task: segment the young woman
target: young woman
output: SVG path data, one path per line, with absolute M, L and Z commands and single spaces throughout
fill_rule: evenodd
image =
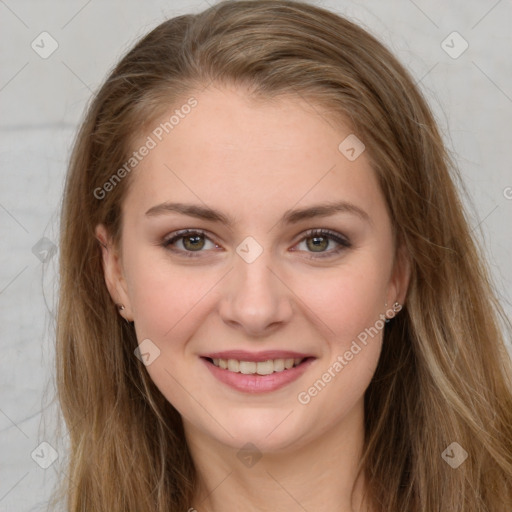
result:
M 228 511 L 510 512 L 512 508 L 512 406 L 510 361 L 502 334 L 508 323 L 493 293 L 486 267 L 472 237 L 455 185 L 458 175 L 448 156 L 431 113 L 410 76 L 385 47 L 357 25 L 319 7 L 288 0 L 225 1 L 200 13 L 167 20 L 142 39 L 118 64 L 93 100 L 76 140 L 66 184 L 61 221 L 61 282 L 57 336 L 57 373 L 59 397 L 70 438 L 69 467 L 63 490 L 68 511 Z

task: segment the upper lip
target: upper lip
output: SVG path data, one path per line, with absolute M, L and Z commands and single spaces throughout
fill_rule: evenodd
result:
M 256 352 L 250 352 L 242 350 L 234 350 L 230 351 L 214 352 L 202 355 L 201 357 L 215 359 L 225 359 L 227 360 L 232 359 L 240 361 L 263 362 L 263 361 L 279 359 L 289 359 L 315 357 L 308 354 L 291 351 L 271 350 Z

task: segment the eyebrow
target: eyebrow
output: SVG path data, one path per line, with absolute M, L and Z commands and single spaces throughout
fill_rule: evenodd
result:
M 279 222 L 281 224 L 294 224 L 306 219 L 331 216 L 337 213 L 347 213 L 352 214 L 371 224 L 371 220 L 367 212 L 352 203 L 344 201 L 332 202 L 321 203 L 304 208 L 298 209 L 287 210 Z M 235 219 L 226 214 L 206 206 L 191 204 L 171 202 L 164 202 L 150 208 L 145 214 L 149 218 L 171 213 L 177 213 L 208 221 L 219 222 L 229 227 L 234 225 Z

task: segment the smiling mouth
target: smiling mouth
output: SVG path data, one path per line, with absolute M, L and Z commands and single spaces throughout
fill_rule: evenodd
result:
M 208 358 L 207 356 L 206 360 L 215 366 L 229 372 L 245 374 L 246 375 L 269 375 L 275 373 L 281 373 L 301 365 L 306 361 L 312 359 L 311 357 L 299 358 L 273 359 L 258 362 L 252 361 L 247 361 L 232 359 Z

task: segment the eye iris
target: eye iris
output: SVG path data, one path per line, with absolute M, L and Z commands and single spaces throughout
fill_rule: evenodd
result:
M 204 246 L 205 240 L 204 242 L 204 237 L 201 235 L 195 234 L 197 235 L 188 235 L 183 237 L 183 244 L 185 248 L 192 251 L 202 249 Z M 189 241 L 193 245 L 189 246 L 188 245 Z
M 322 236 L 315 236 L 308 238 L 307 244 L 309 249 L 313 249 L 314 252 L 320 252 L 326 249 L 328 245 L 329 240 L 326 237 Z M 308 242 L 311 240 L 313 241 L 313 245 L 312 245 Z M 320 249 L 320 251 L 317 251 L 317 249 Z

